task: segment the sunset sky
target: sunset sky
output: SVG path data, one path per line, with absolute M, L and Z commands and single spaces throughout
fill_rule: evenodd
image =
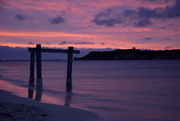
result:
M 73 46 L 76 48 L 81 50 L 86 49 L 104 49 L 108 48 L 113 49 L 128 49 L 134 47 L 138 49 L 154 49 L 158 50 L 171 49 L 180 49 L 180 0 L 0 0 L 0 48 L 20 48 L 35 47 L 35 44 L 42 44 L 43 47 L 60 48 L 66 48 L 69 46 Z

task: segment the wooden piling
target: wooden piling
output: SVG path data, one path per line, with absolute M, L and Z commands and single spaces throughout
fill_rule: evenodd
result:
M 68 47 L 68 55 L 67 68 L 67 73 L 66 86 L 66 90 L 72 90 L 72 68 L 73 54 L 73 47 Z
M 35 58 L 34 60 L 35 56 L 35 52 L 31 52 L 30 55 L 30 73 L 29 82 L 29 86 L 34 86 L 34 79 L 35 81 L 34 74 L 34 62 Z
M 43 90 L 42 73 L 42 64 L 41 60 L 42 62 L 41 55 L 41 46 L 42 45 L 38 44 L 36 46 L 36 61 L 37 73 L 36 86 L 36 90 L 41 91 Z

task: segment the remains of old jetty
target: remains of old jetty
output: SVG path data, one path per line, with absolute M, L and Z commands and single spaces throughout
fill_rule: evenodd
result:
M 41 44 L 37 44 L 36 47 L 37 48 L 28 48 L 28 50 L 30 53 L 30 70 L 29 85 L 32 86 L 34 85 L 35 78 L 34 75 L 35 66 L 34 68 L 35 63 L 34 65 L 35 59 L 35 54 L 36 56 L 36 73 L 37 71 L 36 76 L 37 76 L 36 81 L 36 90 L 41 91 L 43 90 L 43 86 L 42 73 L 42 59 L 41 54 L 42 52 L 59 53 L 66 53 L 68 54 L 67 63 L 67 72 L 66 85 L 66 89 L 68 90 L 72 90 L 72 68 L 73 54 L 78 54 L 81 52 L 78 50 L 74 50 L 73 47 L 68 47 L 68 50 L 58 49 L 45 49 L 41 48 Z

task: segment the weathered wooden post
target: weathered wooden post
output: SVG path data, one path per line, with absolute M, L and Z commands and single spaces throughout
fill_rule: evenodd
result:
M 71 91 L 72 89 L 72 68 L 73 54 L 73 47 L 68 47 L 68 55 L 67 68 L 67 74 L 66 85 L 66 89 L 67 91 Z
M 41 67 L 42 69 L 41 55 L 41 46 L 42 45 L 38 44 L 36 46 L 36 70 L 37 72 L 36 77 L 37 75 L 36 84 L 36 95 L 35 100 L 40 101 L 42 96 L 43 87 L 42 72 Z
M 30 56 L 30 72 L 29 83 L 28 94 L 28 98 L 32 98 L 31 99 L 33 98 L 33 94 L 34 82 L 35 78 L 34 77 L 34 64 L 35 56 L 35 52 L 31 51 Z
M 34 62 L 35 58 L 34 60 L 35 56 L 35 52 L 31 51 L 30 56 L 30 73 L 29 82 L 29 86 L 34 86 L 34 79 L 35 81 L 34 74 Z
M 42 45 L 38 44 L 36 46 L 36 61 L 37 73 L 36 86 L 36 90 L 41 91 L 43 91 L 43 87 L 42 76 L 42 69 L 41 71 L 42 66 L 41 57 L 41 46 Z

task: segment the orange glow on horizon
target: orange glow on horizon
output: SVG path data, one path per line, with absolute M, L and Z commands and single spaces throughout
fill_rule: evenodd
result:
M 58 32 L 20 32 L 12 31 L 14 32 L 8 31 L 0 31 L 0 36 L 12 36 L 21 37 L 25 36 L 26 38 L 26 36 L 39 37 L 65 37 L 63 36 L 70 37 L 68 36 L 73 37 L 84 37 L 89 38 L 93 36 L 86 34 L 76 34 L 72 33 Z

